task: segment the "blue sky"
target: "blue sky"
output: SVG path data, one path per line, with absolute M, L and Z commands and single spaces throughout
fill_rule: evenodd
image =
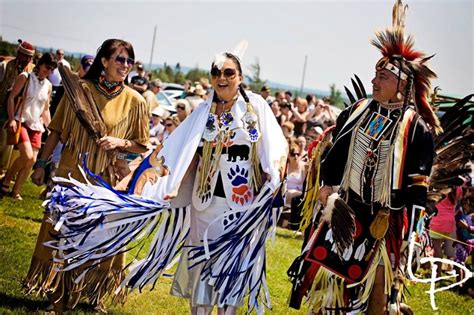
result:
M 390 26 L 393 1 L 238 1 L 87 1 L 46 1 L 0 0 L 0 34 L 5 40 L 13 41 L 21 37 L 43 47 L 61 47 L 68 51 L 93 53 L 104 39 L 115 37 L 126 39 L 134 45 L 137 58 L 149 64 L 153 29 L 157 25 L 157 39 L 152 62 L 174 64 L 178 62 L 186 66 L 208 68 L 215 53 L 230 50 L 243 38 L 250 43 L 244 59 L 244 73 L 258 59 L 262 69 L 262 78 L 296 86 L 301 85 L 304 56 L 308 56 L 305 87 L 327 90 L 329 85 L 335 83 L 339 89 L 348 84 L 353 73 L 357 73 L 368 88 L 374 72 L 374 64 L 379 58 L 378 51 L 368 43 L 376 31 Z M 425 1 L 413 0 L 404 2 L 409 4 L 406 30 L 415 37 L 415 47 L 430 54 L 437 53 L 430 64 L 440 78 L 433 83 L 440 86 L 446 94 L 464 95 L 474 91 L 474 6 L 473 1 L 449 0 Z

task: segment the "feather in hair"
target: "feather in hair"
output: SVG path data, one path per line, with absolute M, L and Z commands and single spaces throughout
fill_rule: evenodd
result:
M 408 9 L 408 5 L 404 6 L 401 0 L 398 0 L 394 5 L 392 11 L 392 25 L 394 29 L 397 28 L 404 29 L 405 27 L 405 19 L 406 13 Z

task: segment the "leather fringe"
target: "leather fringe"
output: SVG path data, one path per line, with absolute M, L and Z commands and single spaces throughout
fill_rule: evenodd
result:
M 68 309 L 73 309 L 79 302 L 86 301 L 93 305 L 100 305 L 105 299 L 112 298 L 113 303 L 125 304 L 128 293 L 128 290 L 123 289 L 116 295 L 115 290 L 119 287 L 125 276 L 124 270 L 118 270 L 114 268 L 110 268 L 106 271 L 100 267 L 89 271 L 84 279 L 76 283 L 75 280 L 83 271 L 82 269 L 78 270 L 62 272 L 58 272 L 59 264 L 51 261 L 45 261 L 34 257 L 27 277 L 23 281 L 23 289 L 26 294 L 30 294 L 35 293 L 40 296 L 48 296 L 54 304 L 62 300 Z M 64 295 L 67 291 L 67 296 Z
M 28 294 L 36 293 L 36 295 L 45 295 L 55 291 L 58 287 L 61 280 L 59 279 L 61 278 L 59 274 L 56 270 L 60 267 L 61 264 L 55 263 L 51 260 L 47 261 L 36 258 L 38 257 L 33 257 L 28 274 L 22 282 L 22 286 L 25 293 Z
M 83 133 L 84 128 L 77 118 L 70 106 L 65 106 L 63 130 L 67 132 L 61 136 L 62 140 L 66 142 L 66 147 L 70 149 L 79 162 L 82 153 L 89 152 L 87 163 L 90 170 L 96 174 L 102 174 L 114 161 L 108 156 L 107 151 L 103 150 L 88 136 Z M 109 136 L 125 139 L 133 140 L 141 144 L 146 144 L 148 137 L 147 133 L 148 121 L 148 112 L 145 103 L 138 103 L 118 123 L 112 127 L 108 127 L 107 134 Z M 139 138 L 134 140 L 135 136 L 132 133 L 134 129 L 129 127 L 135 124 L 142 127 L 139 133 Z M 139 120 L 144 120 L 141 124 Z

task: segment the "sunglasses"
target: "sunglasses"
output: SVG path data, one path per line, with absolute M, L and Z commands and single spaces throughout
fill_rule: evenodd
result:
M 164 125 L 167 127 L 170 127 L 174 125 L 172 123 L 168 123 Z
M 135 64 L 135 60 L 131 58 L 127 58 L 123 56 L 119 56 L 115 57 L 115 62 L 118 64 L 122 65 L 126 65 L 126 64 L 131 67 L 132 66 Z
M 223 74 L 225 78 L 230 78 L 236 75 L 237 71 L 236 69 L 229 68 L 225 69 L 222 71 L 216 67 L 213 67 L 211 70 L 211 76 L 219 78 Z
M 185 110 L 185 107 L 183 106 L 177 106 L 177 109 Z

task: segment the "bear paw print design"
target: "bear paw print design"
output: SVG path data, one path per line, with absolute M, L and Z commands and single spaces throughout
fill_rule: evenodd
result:
M 238 204 L 242 205 L 250 200 L 252 194 L 249 188 L 248 183 L 248 176 L 249 172 L 245 168 L 239 167 L 238 164 L 235 168 L 231 168 L 227 175 L 233 187 L 232 190 L 232 201 Z

